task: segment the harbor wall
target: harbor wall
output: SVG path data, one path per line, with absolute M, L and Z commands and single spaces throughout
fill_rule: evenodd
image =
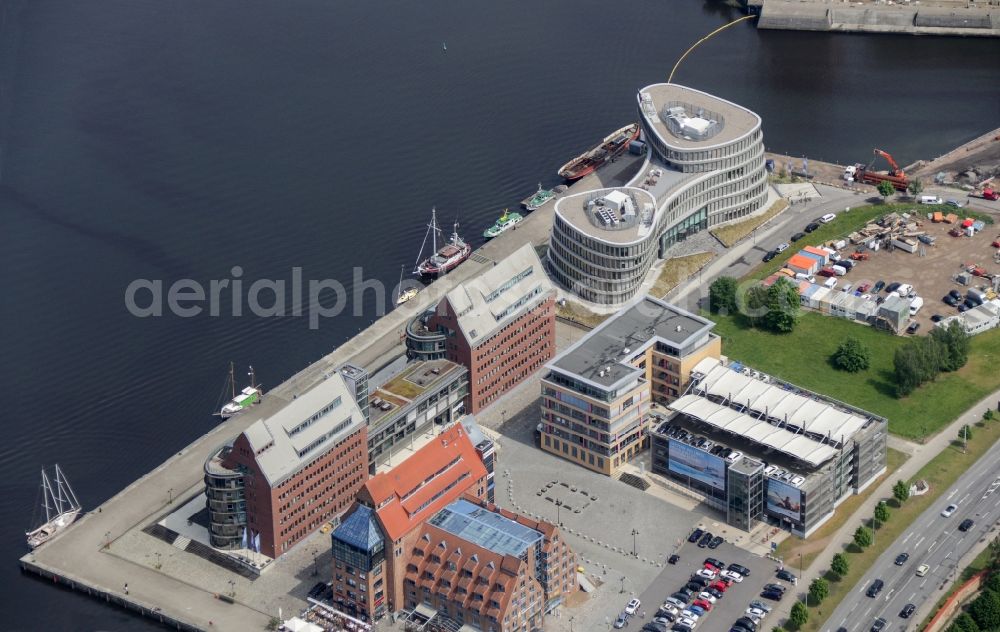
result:
M 762 29 L 854 32 L 987 37 L 1000 37 L 1000 7 L 926 7 L 880 4 L 862 5 L 839 2 L 771 0 L 757 0 L 748 4 L 748 11 L 759 14 L 757 26 Z

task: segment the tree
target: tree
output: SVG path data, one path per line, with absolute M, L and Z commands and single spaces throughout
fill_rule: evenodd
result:
M 868 527 L 861 526 L 854 532 L 854 542 L 859 548 L 864 549 L 871 545 L 873 539 L 872 532 Z
M 800 627 L 804 626 L 807 622 L 809 617 L 809 613 L 807 608 L 801 601 L 797 601 L 791 608 L 790 616 L 790 620 L 795 626 Z
M 752 326 L 756 326 L 767 313 L 768 289 L 758 282 L 751 285 L 742 292 L 737 294 L 737 303 L 739 311 L 748 318 Z
M 908 500 L 910 494 L 909 487 L 904 481 L 898 480 L 894 485 L 892 490 L 893 496 L 900 504 Z
M 895 188 L 893 184 L 886 180 L 882 180 L 877 186 L 877 190 L 880 195 L 883 199 L 883 204 L 887 198 L 895 193 Z
M 981 593 L 971 604 L 968 611 L 970 615 L 978 625 L 980 629 L 987 630 L 991 630 L 1000 626 L 1000 597 L 995 592 L 987 590 Z
M 713 313 L 732 314 L 736 313 L 737 309 L 737 303 L 736 296 L 738 284 L 735 278 L 727 276 L 721 276 L 712 283 L 709 289 L 710 297 L 710 309 Z
M 964 612 L 957 617 L 952 625 L 948 629 L 949 631 L 954 630 L 957 632 L 980 632 L 980 628 L 973 618 L 968 613 Z
M 957 617 L 952 625 L 947 629 L 950 631 L 954 630 L 956 632 L 980 632 L 980 628 L 973 618 L 966 612 L 964 612 Z
M 883 524 L 889 520 L 890 514 L 889 508 L 885 502 L 881 501 L 876 506 L 874 512 L 874 518 L 876 523 Z
M 970 337 L 958 321 L 952 321 L 946 328 L 936 327 L 932 330 L 931 335 L 943 349 L 942 360 L 940 368 L 943 371 L 956 371 L 967 363 L 971 342 Z
M 913 197 L 917 197 L 921 194 L 923 190 L 923 186 L 922 181 L 918 178 L 913 178 L 910 182 L 908 186 L 908 191 Z
M 894 376 L 896 384 L 897 397 L 903 397 L 914 391 L 922 382 L 923 370 L 920 364 L 920 359 L 916 349 L 913 345 L 907 344 L 896 349 L 894 356 Z
M 848 574 L 850 566 L 847 557 L 841 553 L 836 553 L 832 559 L 830 568 L 832 572 L 841 577 L 842 577 Z
M 810 602 L 818 606 L 829 594 L 829 583 L 824 578 L 816 578 L 810 585 L 808 593 Z
M 797 320 L 801 306 L 797 287 L 785 277 L 781 277 L 767 289 L 765 324 L 769 330 L 781 333 L 787 333 L 793 330 Z
M 960 429 L 958 433 L 958 438 L 963 441 L 967 441 L 972 439 L 973 435 L 972 428 L 968 425 L 963 425 Z
M 1000 573 L 993 572 L 995 573 L 991 573 L 987 580 L 983 584 L 983 588 L 1000 594 Z
M 849 337 L 842 341 L 833 356 L 834 365 L 838 368 L 853 373 L 870 368 L 871 353 L 870 349 L 863 345 L 857 338 Z

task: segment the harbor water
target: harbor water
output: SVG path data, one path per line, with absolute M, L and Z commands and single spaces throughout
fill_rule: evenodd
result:
M 351 294 L 357 278 L 395 285 L 401 265 L 413 268 L 433 205 L 443 227 L 457 220 L 464 237 L 479 246 L 483 230 L 538 187 L 555 185 L 557 167 L 635 117 L 635 90 L 664 79 L 678 56 L 699 37 L 740 14 L 726 4 L 693 0 L 498 2 L 373 0 L 368 2 L 221 0 L 210 2 L 8 0 L 0 4 L 0 258 L 4 275 L 2 380 L 8 389 L 0 450 L 0 543 L 9 563 L 1 566 L 4 630 L 152 630 L 154 625 L 17 573 L 42 466 L 60 463 L 86 510 L 117 492 L 211 427 L 230 364 L 253 365 L 266 390 L 354 335 L 377 316 L 376 291 L 315 327 L 292 311 L 291 282 L 296 267 L 304 280 L 335 279 Z M 890 151 L 901 164 L 936 156 L 999 124 L 1000 78 L 996 41 L 760 31 L 741 23 L 690 54 L 674 80 L 747 106 L 763 116 L 766 147 L 777 152 L 839 162 L 868 161 L 875 146 Z M 217 315 L 136 317 L 125 307 L 126 288 L 138 278 L 168 286 L 183 278 L 206 287 L 216 281 L 283 280 L 289 295 L 282 317 L 234 316 L 232 291 L 221 292 Z

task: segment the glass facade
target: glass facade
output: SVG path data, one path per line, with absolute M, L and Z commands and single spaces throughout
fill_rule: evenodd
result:
M 745 531 L 751 531 L 757 522 L 761 520 L 763 512 L 763 491 L 764 487 L 763 466 L 759 465 L 749 471 L 745 469 L 737 470 L 730 467 L 728 475 L 727 524 Z
M 684 241 L 689 237 L 699 232 L 708 228 L 708 214 L 707 209 L 702 208 L 663 233 L 660 239 L 660 257 L 663 257 L 668 249 L 676 243 Z

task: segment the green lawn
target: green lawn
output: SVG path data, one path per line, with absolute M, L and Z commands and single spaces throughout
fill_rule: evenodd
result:
M 794 332 L 781 335 L 747 327 L 740 316 L 705 315 L 718 323 L 714 331 L 723 338 L 723 353 L 733 359 L 803 387 L 886 417 L 891 432 L 904 437 L 918 439 L 931 435 L 988 394 L 1000 387 L 1000 328 L 973 337 L 969 363 L 958 372 L 941 374 L 936 381 L 923 386 L 906 398 L 898 399 L 894 393 L 893 360 L 895 349 L 907 342 L 905 337 L 892 335 L 855 322 L 811 312 L 803 312 Z M 866 371 L 854 374 L 835 369 L 829 360 L 839 343 L 848 336 L 856 337 L 872 350 L 872 366 Z

